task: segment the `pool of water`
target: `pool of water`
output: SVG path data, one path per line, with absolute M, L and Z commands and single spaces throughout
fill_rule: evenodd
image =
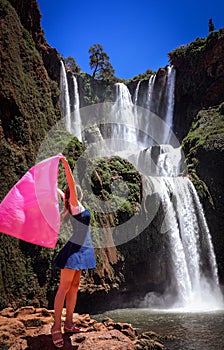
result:
M 184 312 L 175 310 L 171 311 L 165 310 L 139 309 L 116 309 L 118 310 L 109 311 L 102 314 L 92 315 L 92 318 L 96 319 L 99 321 L 104 317 L 109 317 L 118 322 L 125 322 L 129 323 L 140 332 L 151 330 L 163 335 L 171 335 L 175 337 L 174 340 L 165 342 L 166 349 L 175 350 L 224 350 L 224 310 L 220 311 L 200 312 Z

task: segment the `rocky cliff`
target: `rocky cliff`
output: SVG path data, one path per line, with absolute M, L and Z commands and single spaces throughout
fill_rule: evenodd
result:
M 207 109 L 208 107 L 217 105 L 224 101 L 224 67 L 223 63 L 224 59 L 224 53 L 223 49 L 224 43 L 224 29 L 218 30 L 220 31 L 212 32 L 205 38 L 199 38 L 185 46 L 182 46 L 169 53 L 170 63 L 174 65 L 176 69 L 175 109 L 174 114 L 174 130 L 181 141 L 186 135 L 198 111 L 204 108 Z
M 1 171 L 0 175 L 1 185 L 1 199 L 21 176 L 34 164 L 39 147 L 47 132 L 55 122 L 61 118 L 58 102 L 59 93 L 58 84 L 50 78 L 43 61 L 42 56 L 34 40 L 41 32 L 37 4 L 33 1 L 10 2 L 5 0 L 0 0 L 0 24 L 1 28 L 0 37 L 0 65 L 1 69 L 0 90 L 0 149 Z M 41 268 L 43 274 L 42 282 L 38 281 L 37 275 L 35 275 L 33 262 L 31 262 L 31 255 L 34 259 L 41 253 L 34 248 L 28 248 L 15 239 L 1 234 L 1 250 L 0 299 L 1 307 L 13 301 L 19 300 L 33 299 L 35 289 L 42 294 L 45 278 L 46 266 L 44 262 Z M 24 21 L 24 26 L 13 5 L 17 7 Z
M 27 167 L 33 164 L 39 146 L 47 131 L 61 116 L 58 103 L 59 91 L 57 83 L 51 79 L 43 63 L 42 57 L 32 36 L 33 24 L 29 30 L 23 27 L 19 17 L 16 11 L 8 1 L 1 1 L 1 15 L 0 19 L 1 23 L 0 45 L 1 53 L 1 87 L 0 98 L 1 108 L 0 112 L 1 162 L 3 168 L 1 174 L 1 181 L 3 185 L 1 189 L 1 197 L 5 194 L 9 188 Z M 10 168 L 10 177 L 6 176 Z M 36 37 L 39 28 L 37 26 Z M 35 15 L 33 20 L 35 24 Z
M 46 43 L 40 23 L 41 17 L 36 0 L 30 0 L 12 1 L 0 0 L 0 23 L 1 27 L 0 40 L 0 65 L 1 69 L 0 92 L 0 134 L 1 186 L 0 199 L 4 197 L 9 190 L 35 162 L 40 146 L 50 129 L 62 117 L 59 106 L 60 54 Z M 53 251 L 31 245 L 8 236 L 1 234 L 0 239 L 1 252 L 0 267 L 0 307 L 11 305 L 46 305 L 53 300 L 58 281 L 58 273 L 52 270 L 52 262 L 57 251 L 64 242 L 60 239 L 57 248 Z M 113 267 L 119 260 L 115 248 L 98 250 L 97 254 L 98 260 L 105 262 L 98 265 L 96 273 L 94 277 L 87 274 L 83 277 L 82 286 L 83 294 L 90 292 L 101 289 L 108 291 L 114 283 L 114 272 Z M 82 151 L 82 145 L 75 139 L 72 144 L 65 149 L 65 154 L 75 161 Z M 87 100 L 82 103 L 94 102 L 94 96 L 90 96 L 93 91 L 88 79 L 83 83 L 85 94 L 91 101 Z M 61 132 L 58 136 L 58 143 L 66 136 Z M 92 83 L 93 87 L 100 84 Z
M 49 46 L 45 39 L 43 31 L 40 24 L 41 16 L 38 6 L 37 0 L 19 0 L 21 1 L 13 0 L 9 1 L 16 11 L 20 20 L 22 26 L 28 31 L 32 38 L 38 51 L 39 51 L 42 57 L 43 63 L 47 71 L 49 78 L 58 82 L 59 82 L 60 72 L 60 58 L 59 54 L 56 49 Z

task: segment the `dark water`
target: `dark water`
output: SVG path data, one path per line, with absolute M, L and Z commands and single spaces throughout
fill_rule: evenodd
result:
M 166 349 L 173 350 L 224 350 L 224 311 L 206 312 L 203 313 L 173 312 L 145 309 L 125 309 L 121 310 L 116 310 L 93 316 L 92 317 L 100 321 L 104 317 L 109 317 L 118 322 L 126 322 L 131 323 L 133 327 L 140 331 L 152 330 L 162 335 L 171 335 L 175 336 L 175 339 L 164 344 Z

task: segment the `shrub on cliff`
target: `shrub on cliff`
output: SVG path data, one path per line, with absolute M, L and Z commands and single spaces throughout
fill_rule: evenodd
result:
M 198 154 L 202 149 L 206 152 L 224 152 L 224 126 L 223 103 L 219 106 L 215 107 L 204 110 L 199 111 L 189 131 L 187 136 L 183 139 L 183 147 L 184 151 L 187 156 L 188 168 L 191 179 L 195 185 L 195 186 L 200 197 L 202 199 L 207 197 L 213 206 L 213 201 L 209 192 L 207 185 L 199 178 L 198 173 L 198 169 L 200 161 L 198 158 Z
M 176 59 L 183 58 L 187 57 L 189 60 L 189 57 L 196 57 L 199 55 L 197 54 L 202 54 L 208 45 L 210 45 L 213 41 L 218 40 L 224 36 L 224 28 L 223 28 L 219 30 L 214 32 L 214 31 L 210 32 L 210 34 L 205 38 L 198 38 L 194 41 L 186 45 L 182 45 L 171 52 L 168 53 L 170 64 L 174 64 Z

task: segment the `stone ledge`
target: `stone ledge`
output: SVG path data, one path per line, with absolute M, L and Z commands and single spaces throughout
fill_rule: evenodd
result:
M 86 314 L 81 315 L 74 313 L 73 318 L 74 322 L 82 328 L 82 332 L 74 334 L 63 334 L 65 344 L 62 350 L 139 350 L 143 349 L 160 350 L 165 348 L 161 341 L 162 337 L 153 332 L 147 332 L 139 335 L 136 330 L 128 323 L 117 323 L 110 318 L 106 318 L 101 322 L 91 319 L 90 315 Z M 0 349 L 9 350 L 56 350 L 52 342 L 51 333 L 51 327 L 53 323 L 53 310 L 48 310 L 43 308 L 26 307 L 13 311 L 12 307 L 0 311 Z M 63 312 L 62 321 L 65 319 L 65 312 Z

